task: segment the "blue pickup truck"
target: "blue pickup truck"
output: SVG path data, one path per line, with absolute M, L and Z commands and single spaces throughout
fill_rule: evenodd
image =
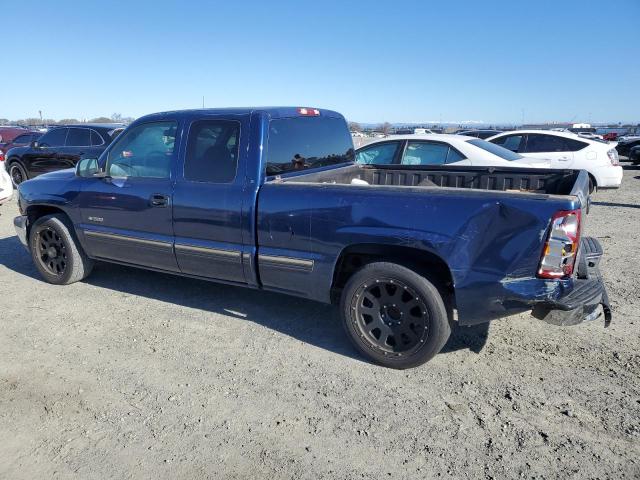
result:
M 588 176 L 584 171 L 441 166 L 376 166 L 355 164 L 352 141 L 344 117 L 325 109 L 285 107 L 195 110 L 157 113 L 136 120 L 97 158 L 84 158 L 75 169 L 52 172 L 19 185 L 19 216 L 13 220 L 18 234 L 46 282 L 69 285 L 88 276 L 96 259 L 247 287 L 274 291 L 339 305 L 345 329 L 356 348 L 374 362 L 393 368 L 411 368 L 429 360 L 444 346 L 454 326 L 472 325 L 526 311 L 552 324 L 569 325 L 604 316 L 607 325 L 611 317 L 607 296 L 597 267 L 602 251 L 597 241 L 582 234 L 589 205 Z

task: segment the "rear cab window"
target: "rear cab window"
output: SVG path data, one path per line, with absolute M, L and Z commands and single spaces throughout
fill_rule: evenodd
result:
M 352 139 L 344 119 L 334 117 L 315 116 L 311 117 L 297 117 L 274 119 L 269 122 L 268 146 L 266 156 L 266 176 L 274 176 L 296 171 L 323 167 L 348 162 L 353 162 L 355 157 Z

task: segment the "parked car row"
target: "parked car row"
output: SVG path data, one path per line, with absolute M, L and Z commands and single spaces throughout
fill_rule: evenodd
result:
M 500 132 L 484 140 L 463 135 L 435 135 L 391 136 L 379 140 L 357 149 L 357 161 L 362 164 L 439 165 L 507 166 L 528 168 L 583 169 L 589 173 L 590 189 L 620 187 L 623 173 L 615 145 L 598 139 L 587 138 L 578 134 L 565 131 L 519 130 L 508 132 Z

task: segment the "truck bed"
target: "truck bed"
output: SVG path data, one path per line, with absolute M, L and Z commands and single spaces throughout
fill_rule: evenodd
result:
M 494 191 L 507 191 L 528 192 L 552 195 L 567 195 L 576 194 L 575 189 L 580 171 L 566 170 L 510 168 L 441 166 L 416 166 L 351 165 L 344 167 L 291 176 L 280 181 L 287 182 L 354 184 L 354 178 L 373 185 L 416 187 L 433 187 L 475 189 Z M 356 180 L 355 184 L 366 185 Z

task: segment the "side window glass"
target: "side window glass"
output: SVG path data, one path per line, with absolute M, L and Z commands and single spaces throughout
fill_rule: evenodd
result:
M 519 152 L 522 143 L 523 135 L 512 135 L 493 140 L 492 142 L 514 152 Z
M 361 164 L 384 165 L 392 164 L 399 144 L 398 142 L 392 142 L 379 145 L 375 145 L 360 151 L 356 154 L 356 162 Z
M 402 162 L 403 165 L 441 165 L 446 162 L 449 146 L 445 144 L 432 143 L 426 142 L 409 142 L 403 157 Z
M 65 140 L 67 133 L 68 128 L 56 128 L 43 135 L 39 141 L 39 145 L 42 147 L 57 147 L 65 145 Z
M 448 153 L 446 161 L 448 164 L 457 162 L 465 159 L 465 157 L 456 150 L 450 147 Z
M 174 150 L 174 146 L 177 128 L 177 123 L 173 121 L 143 123 L 131 129 L 124 135 L 120 137 L 108 155 L 106 172 L 113 177 L 154 178 L 169 178 Z
M 70 128 L 68 134 L 66 138 L 66 146 L 73 147 L 82 147 L 91 145 L 90 138 L 90 131 L 85 128 Z
M 567 151 L 575 152 L 580 150 L 584 148 L 588 145 L 587 143 L 572 139 L 565 139 L 566 147 Z
M 184 168 L 184 176 L 186 180 L 199 182 L 220 183 L 232 183 L 236 176 L 239 148 L 240 123 L 236 121 L 218 120 L 201 120 L 193 122 L 190 129 Z
M 526 149 L 527 153 L 556 152 L 566 151 L 565 140 L 563 137 L 558 137 L 550 135 L 536 134 L 532 134 L 528 136 Z
M 19 144 L 21 145 L 30 143 L 30 140 L 31 136 L 29 135 L 22 135 L 15 138 L 12 143 L 15 144 Z
M 90 130 L 90 134 L 91 144 L 93 146 L 98 146 L 103 145 L 104 142 L 100 135 L 94 130 Z

